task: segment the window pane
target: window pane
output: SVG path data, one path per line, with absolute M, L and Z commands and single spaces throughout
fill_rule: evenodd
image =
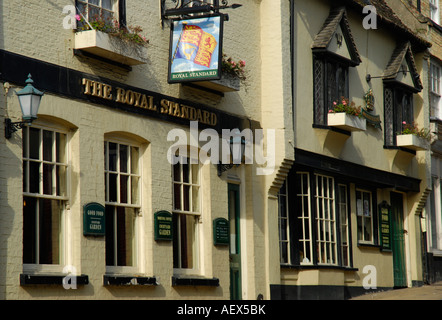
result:
M 117 179 L 118 175 L 116 174 L 109 174 L 109 197 L 108 201 L 111 202 L 117 202 L 117 185 L 118 181 Z
M 43 164 L 43 193 L 47 195 L 52 195 L 53 193 L 53 173 L 54 165 L 47 164 Z
M 29 192 L 28 187 L 28 170 L 29 162 L 27 161 L 23 161 L 23 192 Z
M 65 163 L 67 162 L 66 157 L 66 134 L 56 133 L 56 162 L 61 163 Z
M 122 175 L 120 177 L 120 203 L 128 203 L 128 176 Z
M 135 261 L 134 252 L 134 242 L 135 236 L 134 227 L 135 217 L 134 210 L 130 208 L 117 207 L 117 266 L 133 266 Z
M 114 232 L 115 228 L 114 219 L 114 215 L 115 207 L 107 205 L 105 207 L 105 218 L 106 224 L 105 222 L 106 234 L 105 238 L 106 258 L 106 265 L 109 266 L 114 266 L 115 264 L 115 245 Z
M 196 217 L 191 215 L 180 215 L 180 225 L 181 257 L 181 268 L 188 268 L 190 269 L 194 267 L 194 258 L 193 260 L 194 246 L 196 221 Z
M 40 163 L 31 161 L 30 163 L 29 161 L 29 192 L 32 193 L 40 193 Z
M 108 144 L 109 148 L 108 152 L 109 164 L 108 162 L 109 167 L 109 171 L 117 171 L 117 144 L 115 143 L 110 143 Z
M 39 224 L 40 222 L 39 231 L 39 264 L 60 264 L 60 212 L 61 214 L 60 202 L 56 200 L 44 199 L 39 199 Z
M 199 202 L 199 187 L 192 186 L 192 211 L 194 212 L 198 212 L 200 211 Z
M 52 149 L 53 141 L 53 132 L 45 130 L 43 130 L 43 160 L 48 161 L 52 161 L 52 153 L 53 147 Z
M 40 159 L 40 130 L 35 128 L 30 127 L 32 128 L 29 128 L 29 157 L 32 159 Z
M 57 166 L 56 169 L 57 170 L 56 174 L 57 182 L 56 180 L 57 194 L 59 196 L 64 196 L 67 194 L 66 185 L 67 185 L 66 181 L 66 177 L 67 171 L 65 166 Z
M 188 164 L 184 164 L 182 165 L 183 175 L 183 182 L 188 183 L 189 183 L 189 164 L 187 163 Z
M 173 180 L 179 182 L 177 181 L 181 181 L 181 167 L 180 163 L 176 163 L 178 164 L 173 165 Z
M 193 164 L 191 165 L 192 175 L 192 184 L 199 184 L 199 165 L 197 164 Z
M 179 210 L 181 210 L 181 185 L 175 183 L 174 186 L 174 209 Z
M 139 148 L 135 147 L 131 147 L 131 173 L 134 174 L 139 174 L 139 153 Z
M 183 210 L 186 211 L 190 211 L 190 186 L 188 185 L 184 185 L 183 188 L 183 199 L 184 205 Z
M 112 0 L 102 0 L 102 8 L 110 10 L 112 10 Z
M 137 177 L 132 176 L 131 179 L 131 204 L 139 204 L 139 178 Z
M 120 160 L 119 158 L 120 166 L 120 172 L 128 173 L 128 146 L 126 145 L 120 145 Z
M 23 130 L 22 137 L 22 154 L 23 158 L 28 158 L 28 141 L 27 143 L 28 137 L 28 129 L 26 126 Z
M 37 263 L 36 254 L 36 244 L 37 246 L 36 237 L 36 222 L 37 198 L 25 197 L 23 199 L 23 263 Z

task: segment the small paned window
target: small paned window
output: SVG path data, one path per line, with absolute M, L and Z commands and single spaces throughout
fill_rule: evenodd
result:
M 58 265 L 63 264 L 64 218 L 65 205 L 68 200 L 67 193 L 68 166 L 67 155 L 67 133 L 32 126 L 23 128 L 23 264 Z
M 357 224 L 357 238 L 359 243 L 365 243 L 374 244 L 374 236 L 373 232 L 374 226 L 372 197 L 372 193 L 368 191 L 356 189 L 356 202 Z
M 289 229 L 288 202 L 287 182 L 285 182 L 281 188 L 278 193 L 278 201 L 279 205 L 278 212 L 279 241 L 280 245 L 280 264 L 286 264 L 290 263 L 290 252 Z
M 404 128 L 404 126 L 412 124 L 414 120 L 413 109 L 413 93 L 410 91 L 400 86 L 394 87 L 385 87 L 384 96 L 384 123 L 385 128 L 384 132 L 385 138 L 385 146 L 396 146 L 396 135 L 401 133 Z
M 348 98 L 349 87 L 348 80 L 348 64 L 343 63 L 330 59 L 325 58 L 321 59 L 315 58 L 314 61 L 314 124 L 319 125 L 327 125 L 327 116 L 329 112 L 333 107 L 333 102 L 339 101 L 343 98 Z
M 136 252 L 136 228 L 137 214 L 141 207 L 140 190 L 140 150 L 138 146 L 117 142 L 107 141 L 104 143 L 105 175 L 105 203 L 106 225 L 106 266 L 111 267 L 135 267 L 137 259 Z
M 198 224 L 201 213 L 200 200 L 200 165 L 191 163 L 190 159 L 181 157 L 179 162 L 173 165 L 172 169 L 173 177 L 173 267 L 176 269 L 189 269 L 198 270 Z
M 95 26 L 103 31 L 104 31 L 111 26 L 120 25 L 126 25 L 125 16 L 125 0 L 76 0 L 77 13 L 86 21 L 78 21 L 78 29 L 85 28 L 88 21 L 95 29 Z

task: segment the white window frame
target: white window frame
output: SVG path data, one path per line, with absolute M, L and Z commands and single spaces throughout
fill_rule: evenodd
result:
M 39 149 L 39 159 L 31 159 L 29 147 L 29 131 L 31 127 L 25 127 L 23 130 L 23 135 L 27 135 L 25 139 L 26 143 L 26 156 L 22 156 L 23 164 L 26 160 L 28 164 L 23 170 L 27 170 L 26 175 L 27 182 L 26 183 L 27 190 L 23 190 L 23 197 L 28 197 L 40 199 L 60 200 L 60 207 L 59 248 L 59 264 L 46 264 L 32 263 L 23 263 L 23 272 L 32 274 L 43 273 L 62 273 L 65 265 L 71 264 L 72 260 L 70 247 L 72 239 L 68 239 L 68 231 L 71 227 L 66 216 L 70 197 L 70 170 L 71 166 L 70 161 L 70 132 L 65 128 L 59 125 L 39 119 L 33 123 L 32 128 L 40 130 L 39 139 L 40 144 Z M 60 166 L 64 166 L 66 170 L 65 175 L 65 195 L 61 196 L 44 194 L 42 175 L 43 164 L 48 164 Z M 33 193 L 29 192 L 30 182 L 30 175 L 29 166 L 30 161 L 40 163 L 40 184 L 38 193 Z M 52 157 L 54 161 L 47 161 L 43 159 L 43 130 L 54 132 L 53 136 Z M 57 162 L 55 158 L 55 133 L 65 134 L 66 138 L 64 149 L 65 155 L 65 162 Z M 52 180 L 56 183 L 56 174 L 54 169 Z M 36 212 L 37 216 L 35 224 L 39 225 L 38 212 Z M 56 190 L 56 187 L 52 186 L 52 191 Z M 37 257 L 39 252 L 37 243 Z
M 141 145 L 130 140 L 119 137 L 106 137 L 104 141 L 106 145 L 105 163 L 104 172 L 107 177 L 110 174 L 117 174 L 117 201 L 109 201 L 109 178 L 105 178 L 106 185 L 105 205 L 109 206 L 129 208 L 134 210 L 133 245 L 132 249 L 133 259 L 133 266 L 126 266 L 106 265 L 106 274 L 133 274 L 138 272 L 141 270 L 140 261 L 142 261 L 140 249 L 140 237 L 141 239 L 139 228 L 141 228 L 140 217 L 143 190 L 142 192 L 142 174 L 143 170 L 142 165 L 142 154 Z M 128 181 L 134 178 L 138 178 L 138 203 L 134 204 L 132 203 L 130 195 L 131 183 L 127 183 L 128 196 L 127 194 L 127 203 L 122 203 L 120 196 L 120 175 L 129 176 Z M 110 142 L 117 144 L 117 152 L 116 171 L 110 171 L 108 158 L 109 146 Z M 127 173 L 123 172 L 120 172 L 120 145 L 124 145 L 129 147 L 127 163 Z M 137 162 L 138 168 L 138 174 L 131 173 L 131 156 L 130 147 L 134 147 L 138 148 L 138 158 Z M 116 215 L 114 211 L 114 236 L 116 233 Z M 116 248 L 114 248 L 114 255 L 118 254 Z M 117 247 L 117 241 L 113 244 Z
M 339 233 L 341 238 L 340 245 L 342 262 L 342 266 L 347 267 L 351 267 L 350 240 L 350 233 L 351 231 L 349 227 L 349 215 L 348 186 L 345 184 L 338 184 L 339 192 L 339 196 L 337 200 L 338 204 L 338 211 L 340 224 L 340 228 Z M 342 230 L 345 228 L 346 238 L 344 239 Z M 344 263 L 344 254 L 346 257 L 348 263 Z M 345 192 L 341 192 L 341 188 L 345 188 Z
M 430 12 L 430 16 L 431 20 L 432 20 L 438 24 L 440 23 L 440 19 L 439 4 L 439 0 L 430 0 L 429 2 Z
M 290 229 L 289 225 L 290 221 L 289 215 L 288 190 L 288 177 L 285 182 L 281 188 L 278 193 L 278 219 L 279 239 L 280 261 L 281 264 L 291 264 L 291 255 Z M 286 245 L 286 251 L 287 261 L 282 261 L 283 253 L 283 243 L 287 244 Z M 285 229 L 284 231 L 286 235 L 287 239 L 282 239 L 282 235 L 283 231 L 282 226 L 282 221 L 285 221 Z M 281 207 L 281 203 L 284 203 L 285 212 L 282 212 Z
M 316 217 L 317 229 L 316 246 L 318 249 L 318 265 L 338 265 L 337 244 L 336 217 L 335 202 L 335 195 L 334 178 L 332 177 L 320 174 L 315 174 L 316 188 L 315 198 L 316 206 Z M 319 188 L 319 179 L 322 179 L 322 186 L 321 191 Z M 327 188 L 324 188 L 324 180 L 327 184 Z M 322 247 L 324 248 L 322 256 Z M 333 186 L 333 190 L 329 189 Z M 321 225 L 322 227 L 322 233 L 321 230 Z
M 193 240 L 193 252 L 192 256 L 193 260 L 193 268 L 183 268 L 180 266 L 172 268 L 175 275 L 199 275 L 201 272 L 201 261 L 200 254 L 201 256 L 200 239 L 200 229 L 199 224 L 201 223 L 202 215 L 202 172 L 203 166 L 199 164 L 199 161 L 188 157 L 183 157 L 179 156 L 179 160 L 177 164 L 175 164 L 180 166 L 180 181 L 176 180 L 174 176 L 174 165 L 172 167 L 172 193 L 173 207 L 172 214 L 195 216 L 195 228 L 194 233 L 195 237 Z M 189 210 L 183 210 L 184 200 L 184 191 L 183 193 L 184 186 L 189 186 L 190 191 L 189 194 Z M 175 191 L 174 184 L 180 185 L 180 209 L 175 209 Z M 183 175 L 183 161 L 186 161 L 189 168 L 189 182 L 184 182 Z M 193 206 L 193 188 L 198 188 L 198 210 L 192 210 Z M 192 166 L 196 166 L 197 170 L 198 170 L 197 183 L 193 183 L 193 171 Z M 178 241 L 182 237 L 178 234 Z M 179 257 L 179 265 L 181 262 L 181 257 Z M 181 250 L 177 253 L 181 256 Z M 180 244 L 177 245 L 181 248 Z
M 374 244 L 375 242 L 374 227 L 374 216 L 373 199 L 373 195 L 371 191 L 363 189 L 356 188 L 356 194 L 355 192 L 356 200 L 356 213 L 357 217 L 356 221 L 357 225 L 357 228 L 359 228 L 359 217 L 363 217 L 361 219 L 361 224 L 362 230 L 361 234 L 362 238 L 361 240 L 358 233 L 358 243 L 363 244 Z M 357 203 L 358 200 L 357 195 L 360 191 L 361 195 L 363 201 L 363 195 L 364 193 L 369 194 L 369 201 L 370 215 L 369 215 L 371 223 L 371 239 L 369 240 L 365 239 L 364 234 L 365 221 L 364 216 L 365 218 L 363 211 L 364 210 L 363 206 L 363 202 L 360 204 Z M 362 213 L 361 210 L 361 204 L 362 206 Z
M 104 10 L 113 14 L 112 15 L 113 20 L 119 21 L 119 0 L 111 0 L 112 2 L 112 6 L 111 10 L 107 9 L 108 8 L 103 8 L 102 3 L 103 0 L 97 0 L 99 1 L 99 5 L 92 4 L 91 5 L 90 0 L 77 0 L 77 10 L 80 10 L 80 4 L 88 8 L 90 6 L 97 8 L 100 10 Z M 88 10 L 85 12 L 80 12 L 80 13 L 84 18 L 86 20 L 90 22 L 90 19 Z
M 312 226 L 313 222 L 312 220 L 311 195 L 310 176 L 310 172 L 296 172 L 296 179 L 300 179 L 301 191 L 295 195 L 303 200 L 301 200 L 302 206 L 302 210 L 301 214 L 296 218 L 298 219 L 297 223 L 301 223 L 302 227 L 302 238 L 298 239 L 299 243 L 303 248 L 304 256 L 302 260 L 300 258 L 300 265 L 314 265 L 313 248 L 314 246 L 312 238 Z M 304 180 L 304 176 L 306 176 L 307 186 L 303 186 Z M 306 238 L 307 231 L 305 228 L 306 224 L 308 227 L 308 232 L 309 238 Z M 308 193 L 303 193 L 305 189 Z M 307 203 L 307 207 L 304 207 L 305 203 Z M 309 256 L 307 258 L 307 252 Z M 309 247 L 309 250 L 306 249 Z
M 430 100 L 431 116 L 442 120 L 442 114 L 441 83 L 442 70 L 441 65 L 434 61 L 430 61 L 430 78 L 429 76 L 430 83 Z

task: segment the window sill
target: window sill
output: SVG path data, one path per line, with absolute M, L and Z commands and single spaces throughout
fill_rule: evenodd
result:
M 192 276 L 172 276 L 172 286 L 205 286 L 218 287 L 219 285 L 219 279 L 217 278 L 207 278 L 195 276 L 191 277 Z
M 298 270 L 303 270 L 322 269 L 332 269 L 346 271 L 357 271 L 360 269 L 352 267 L 347 267 L 335 265 L 293 265 L 281 264 L 280 267 L 282 268 Z
M 20 274 L 20 286 L 35 285 L 63 285 L 63 280 L 65 277 L 76 278 L 76 285 L 85 285 L 89 284 L 89 279 L 87 275 L 79 275 L 55 274 L 30 274 L 24 273 L 26 274 Z
M 129 275 L 104 275 L 103 278 L 103 285 L 106 286 L 155 286 L 159 285 L 157 281 L 156 277 L 149 277 Z

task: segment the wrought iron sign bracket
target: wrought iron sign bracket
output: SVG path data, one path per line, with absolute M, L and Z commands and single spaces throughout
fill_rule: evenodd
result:
M 188 17 L 193 14 L 203 14 L 205 15 L 216 14 L 220 12 L 220 10 L 227 9 L 234 9 L 238 8 L 242 6 L 241 4 L 235 4 L 229 5 L 227 0 L 213 0 L 213 3 L 208 3 L 202 0 L 160 0 L 161 10 L 161 19 L 162 25 L 164 25 L 164 21 L 173 18 L 184 18 Z M 228 19 L 227 15 L 224 16 Z

